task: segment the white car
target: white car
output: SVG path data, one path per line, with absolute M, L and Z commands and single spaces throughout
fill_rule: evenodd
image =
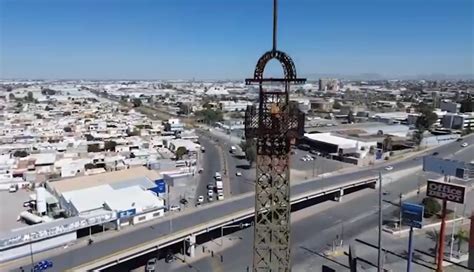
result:
M 180 211 L 180 207 L 177 205 L 171 205 L 169 210 L 172 211 Z
M 199 198 L 197 199 L 198 203 L 202 203 L 204 201 L 204 197 L 201 195 L 197 197 Z
M 301 157 L 300 160 L 303 161 L 307 161 L 307 157 Z
M 213 196 L 213 190 L 208 190 L 208 196 L 211 197 Z
M 386 165 L 385 170 L 389 171 L 393 170 L 393 166 L 387 166 Z
M 213 197 L 214 196 L 210 195 L 208 197 L 208 202 L 212 202 L 213 201 Z
M 461 144 L 461 147 L 467 147 L 468 145 L 468 143 L 464 142 L 466 143 Z
M 242 176 L 242 173 L 240 172 L 236 172 L 236 176 Z
M 218 192 L 217 199 L 218 200 L 223 200 L 224 198 L 224 196 L 222 192 L 220 192 L 219 194 Z

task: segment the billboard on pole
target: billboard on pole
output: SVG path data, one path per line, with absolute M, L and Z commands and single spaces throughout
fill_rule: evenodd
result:
M 406 203 L 402 203 L 402 219 L 404 224 L 409 226 L 412 227 L 421 229 L 422 227 L 423 217 L 424 211 L 424 207 L 425 206 L 417 204 L 411 203 L 404 202 Z
M 427 196 L 457 203 L 462 204 L 464 203 L 466 188 L 463 186 L 451 183 L 442 182 L 431 180 L 427 180 Z

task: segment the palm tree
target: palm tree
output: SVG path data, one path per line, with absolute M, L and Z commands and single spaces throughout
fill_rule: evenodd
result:
M 463 244 L 469 241 L 469 234 L 467 230 L 463 229 L 459 229 L 457 233 L 455 235 L 455 239 L 457 242 L 458 247 L 457 251 L 460 252 Z
M 436 230 L 434 229 L 427 232 L 426 233 L 426 237 L 435 243 L 435 247 L 429 249 L 430 253 L 435 256 L 435 260 L 436 262 L 436 257 L 438 250 L 439 236 L 439 232 Z

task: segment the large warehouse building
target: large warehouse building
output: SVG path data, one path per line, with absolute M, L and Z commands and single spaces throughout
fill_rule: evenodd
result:
M 73 216 L 81 216 L 92 213 L 99 213 L 105 211 L 111 211 L 117 215 L 117 227 L 144 222 L 163 215 L 165 207 L 164 199 L 157 195 L 157 187 L 162 178 L 156 171 L 150 170 L 144 167 L 138 167 L 120 171 L 110 172 L 96 175 L 80 177 L 47 183 L 47 188 L 58 198 L 60 205 L 65 211 L 68 217 Z

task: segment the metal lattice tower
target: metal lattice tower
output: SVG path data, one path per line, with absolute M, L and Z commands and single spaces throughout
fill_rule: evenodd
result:
M 289 102 L 290 83 L 297 84 L 305 83 L 305 79 L 297 78 L 295 66 L 291 58 L 286 53 L 276 50 L 277 11 L 277 0 L 273 2 L 273 47 L 271 51 L 267 51 L 258 61 L 254 73 L 254 77 L 246 80 L 246 85 L 255 84 L 259 87 L 259 107 L 251 106 L 247 108 L 245 116 L 245 134 L 247 139 L 256 139 L 257 156 L 256 161 L 255 214 L 254 237 L 253 271 L 290 271 L 290 179 L 289 156 L 291 142 L 297 137 L 303 134 L 304 124 L 304 114 L 298 110 L 297 105 Z M 284 78 L 264 78 L 263 74 L 266 65 L 271 59 L 275 59 L 282 65 Z M 281 84 L 283 90 L 264 90 L 264 83 Z

